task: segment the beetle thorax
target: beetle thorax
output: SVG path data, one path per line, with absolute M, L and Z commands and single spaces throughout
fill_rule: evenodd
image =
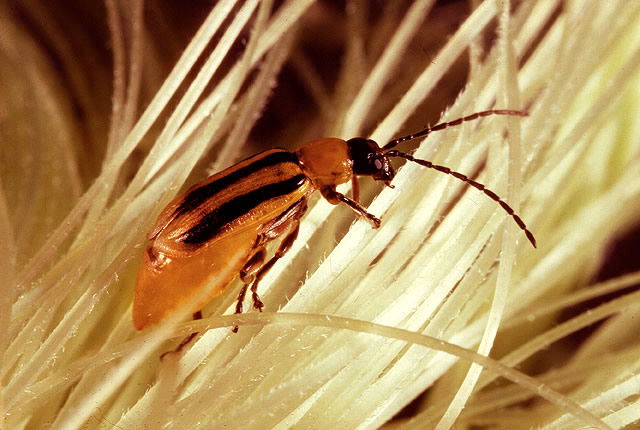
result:
M 325 138 L 311 141 L 298 148 L 296 154 L 306 174 L 312 181 L 317 188 L 332 187 L 349 181 L 353 175 L 352 162 L 349 155 L 348 148 L 344 140 L 336 138 Z

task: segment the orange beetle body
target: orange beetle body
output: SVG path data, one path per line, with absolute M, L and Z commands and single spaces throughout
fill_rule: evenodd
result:
M 257 293 L 258 282 L 277 260 L 289 250 L 297 235 L 301 218 L 307 210 L 307 201 L 311 193 L 317 190 L 332 204 L 344 203 L 357 215 L 369 221 L 374 228 L 380 227 L 380 220 L 365 210 L 358 201 L 358 176 L 369 176 L 389 186 L 395 174 L 389 157 L 399 157 L 453 176 L 483 192 L 499 204 L 516 222 L 535 247 L 535 240 L 518 215 L 492 191 L 461 173 L 392 149 L 400 143 L 466 121 L 493 114 L 526 116 L 526 112 L 506 110 L 490 110 L 476 113 L 449 123 L 442 123 L 414 134 L 393 140 L 382 147 L 372 140 L 361 138 L 350 139 L 326 138 L 308 142 L 294 152 L 278 148 L 261 152 L 202 181 L 174 199 L 160 215 L 149 237 L 149 241 L 138 275 L 133 306 L 133 325 L 140 330 L 161 322 L 185 303 L 194 300 L 214 278 L 218 278 L 209 296 L 194 305 L 191 311 L 200 316 L 200 309 L 214 297 L 221 295 L 237 274 L 244 284 L 238 297 L 235 313 L 241 313 L 247 289 L 251 287 L 254 308 L 261 311 L 263 305 Z M 280 244 L 272 259 L 266 260 L 265 244 L 282 237 Z M 336 191 L 336 186 L 350 181 L 353 186 L 352 199 Z M 236 267 L 229 268 L 228 256 L 239 254 L 241 258 Z M 219 276 L 223 269 L 232 269 L 229 276 Z M 179 347 L 183 346 L 196 334 L 192 334 Z

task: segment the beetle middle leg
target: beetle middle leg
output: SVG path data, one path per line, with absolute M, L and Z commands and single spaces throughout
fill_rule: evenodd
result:
M 352 186 L 352 190 L 351 195 L 352 193 L 352 198 L 356 203 L 360 203 L 359 181 L 356 175 L 353 175 L 351 181 Z

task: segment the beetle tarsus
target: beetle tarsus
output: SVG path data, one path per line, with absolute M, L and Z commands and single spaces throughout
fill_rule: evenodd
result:
M 253 292 L 252 296 L 253 304 L 253 308 L 258 311 L 261 312 L 263 312 L 264 304 L 259 297 L 259 295 L 255 292 Z
M 239 293 L 237 299 L 236 308 L 234 313 L 239 314 L 243 313 L 243 304 L 249 284 L 244 284 Z M 233 333 L 237 333 L 239 328 L 237 327 L 239 326 L 235 326 L 231 329 Z
M 367 219 L 371 224 L 374 229 L 375 229 L 379 228 L 381 224 L 381 220 L 378 218 L 372 215 L 367 213 Z

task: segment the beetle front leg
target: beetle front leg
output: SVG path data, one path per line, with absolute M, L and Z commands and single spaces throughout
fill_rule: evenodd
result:
M 359 216 L 364 217 L 375 229 L 379 228 L 381 223 L 380 219 L 371 214 L 357 202 L 338 192 L 334 188 L 328 187 L 320 189 L 321 194 L 328 202 L 336 205 L 340 203 L 344 203 L 350 207 L 354 213 L 355 213 Z

